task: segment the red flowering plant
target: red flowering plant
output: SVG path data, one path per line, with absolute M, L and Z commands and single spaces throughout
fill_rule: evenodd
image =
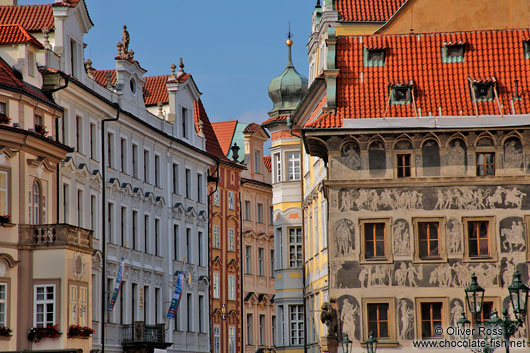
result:
M 12 121 L 11 120 L 6 114 L 2 113 L 0 113 L 0 124 L 8 124 Z
M 46 131 L 46 126 L 44 125 L 35 124 L 35 132 L 40 134 L 44 136 L 46 136 L 48 133 L 47 129 Z
M 0 224 L 10 223 L 10 215 L 0 215 Z
M 7 337 L 11 337 L 12 335 L 12 329 L 6 326 L 2 326 L 1 328 L 0 326 L 0 336 Z
M 71 325 L 68 330 L 67 334 L 68 338 L 81 337 L 88 337 L 94 333 L 95 331 L 91 328 L 87 326 L 73 325 Z
M 57 323 L 56 325 L 44 327 L 32 327 L 28 332 L 27 339 L 35 343 L 39 343 L 42 339 L 47 338 L 57 338 L 61 336 L 62 332 L 59 331 Z

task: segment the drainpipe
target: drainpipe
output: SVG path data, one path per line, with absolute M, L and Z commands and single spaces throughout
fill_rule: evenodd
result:
M 102 261 L 101 288 L 101 317 L 100 321 L 101 327 L 101 353 L 105 353 L 105 333 L 106 299 L 106 293 L 105 289 L 106 281 L 106 226 L 107 222 L 106 207 L 106 163 L 105 156 L 106 158 L 105 135 L 105 123 L 113 121 L 118 121 L 120 113 L 119 99 L 115 106 L 117 112 L 115 118 L 105 119 L 102 120 L 101 133 L 102 159 L 101 157 L 102 183 L 102 235 L 101 239 Z
M 210 201 L 211 196 L 218 190 L 219 178 L 219 161 L 220 160 L 216 159 L 216 166 L 215 177 L 211 176 L 207 176 L 207 183 L 215 181 L 215 188 L 212 192 L 208 194 L 207 200 L 208 218 L 208 225 L 207 223 L 208 234 L 210 234 L 211 219 L 210 214 L 211 216 L 211 210 L 212 204 Z M 210 286 L 211 286 L 212 277 L 210 272 L 211 254 L 210 247 L 211 245 L 209 241 L 208 248 L 208 255 L 207 253 L 208 261 L 208 275 Z M 213 320 L 209 319 L 210 344 L 210 353 L 213 353 L 213 339 L 212 341 L 213 333 Z M 211 314 L 212 299 L 213 299 L 209 289 L 208 291 L 209 296 L 208 305 L 208 313 Z

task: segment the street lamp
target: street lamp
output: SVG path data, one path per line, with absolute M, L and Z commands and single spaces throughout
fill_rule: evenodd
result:
M 351 353 L 351 350 L 352 342 L 349 338 L 347 333 L 345 333 L 344 337 L 341 343 L 343 353 Z
M 521 319 L 523 320 L 526 315 L 526 311 L 529 292 L 529 287 L 522 283 L 520 274 L 517 269 L 514 274 L 512 284 L 508 288 L 510 295 L 512 307 L 515 315 L 517 319 Z
M 461 339 L 467 339 L 471 331 L 470 332 L 470 327 L 471 323 L 466 317 L 464 311 L 462 311 L 461 316 L 461 318 L 457 321 L 457 325 L 459 330 L 459 335 Z
M 474 317 L 475 321 L 477 321 L 478 315 L 482 312 L 483 300 L 485 290 L 478 284 L 477 278 L 474 273 L 471 278 L 471 284 L 465 290 L 466 299 L 468 308 Z
M 375 338 L 374 337 L 372 331 L 370 331 L 369 337 L 366 341 L 362 342 L 362 343 L 366 345 L 367 351 L 367 353 L 376 353 L 377 346 L 378 340 Z

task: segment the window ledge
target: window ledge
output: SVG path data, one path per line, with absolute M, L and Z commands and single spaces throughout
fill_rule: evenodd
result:
M 377 347 L 397 347 L 399 346 L 399 342 L 389 341 L 379 341 L 378 340 Z M 361 342 L 361 346 L 366 348 L 366 344 L 362 344 Z
M 358 262 L 361 264 L 386 264 L 393 263 L 393 259 L 388 259 L 384 258 L 386 259 L 362 259 Z

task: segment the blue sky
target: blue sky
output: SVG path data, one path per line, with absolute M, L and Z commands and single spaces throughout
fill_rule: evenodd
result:
M 307 77 L 308 64 L 306 44 L 311 30 L 311 16 L 316 0 L 153 0 L 149 1 L 127 0 L 85 0 L 94 25 L 86 37 L 85 58 L 90 57 L 96 69 L 108 69 L 114 67 L 114 58 L 116 54 L 116 43 L 121 40 L 122 25 L 126 24 L 131 37 L 129 48 L 135 51 L 135 58 L 148 71 L 147 75 L 169 74 L 171 63 L 178 64 L 178 58 L 183 57 L 186 71 L 192 74 L 203 95 L 202 99 L 211 120 L 216 121 L 238 119 L 245 122 L 261 122 L 267 119 L 267 113 L 273 106 L 267 94 L 267 86 L 271 79 L 282 72 L 287 62 L 287 48 L 285 44 L 289 20 L 293 34 L 293 61 L 298 72 Z M 19 0 L 19 4 L 49 3 L 54 0 Z

